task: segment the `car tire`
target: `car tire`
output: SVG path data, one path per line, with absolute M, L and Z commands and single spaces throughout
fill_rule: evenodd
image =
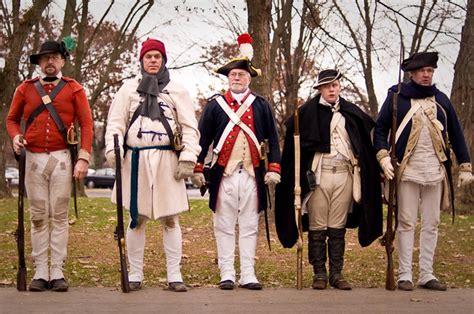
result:
M 93 189 L 94 187 L 95 186 L 93 181 L 88 181 L 86 184 L 86 185 L 89 189 Z

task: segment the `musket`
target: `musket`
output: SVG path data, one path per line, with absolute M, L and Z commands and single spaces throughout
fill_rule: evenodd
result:
M 270 231 L 269 228 L 268 214 L 269 208 L 271 212 L 271 206 L 272 202 L 271 198 L 270 189 L 268 185 L 265 185 L 266 194 L 267 198 L 267 207 L 264 208 L 264 218 L 266 234 L 266 237 L 269 249 L 271 251 Z M 260 150 L 261 160 L 265 161 L 264 162 L 264 169 L 265 173 L 267 172 L 268 168 L 268 155 L 269 151 L 268 140 L 265 140 L 265 141 L 261 143 Z
M 21 151 L 19 155 L 19 176 L 18 199 L 18 226 L 16 231 L 16 235 L 18 255 L 17 289 L 19 291 L 26 291 L 27 287 L 26 282 L 27 272 L 25 258 L 25 251 L 24 228 L 24 208 L 25 170 L 26 156 L 25 149 L 21 147 Z
M 126 293 L 130 292 L 130 288 L 128 278 L 128 273 L 125 252 L 125 238 L 123 218 L 122 186 L 121 167 L 121 155 L 119 142 L 118 138 L 118 134 L 114 134 L 114 147 L 116 168 L 115 175 L 116 200 L 117 210 L 117 224 L 114 235 L 115 240 L 117 240 L 118 245 L 120 262 L 121 282 L 121 287 L 123 292 Z
M 302 278 L 303 242 L 303 230 L 302 223 L 301 200 L 300 171 L 300 144 L 299 123 L 299 119 L 298 108 L 295 102 L 294 125 L 294 156 L 295 170 L 294 200 L 295 220 L 298 232 L 297 247 L 297 284 L 296 286 L 298 290 L 302 290 Z
M 399 69 L 397 92 L 393 94 L 392 101 L 392 111 L 390 135 L 390 158 L 394 171 L 394 178 L 389 181 L 389 195 L 387 217 L 386 231 L 382 239 L 381 243 L 385 246 L 387 257 L 386 284 L 385 283 L 386 290 L 395 291 L 394 265 L 393 264 L 393 253 L 394 249 L 393 244 L 395 236 L 395 231 L 397 223 L 397 212 L 398 214 L 396 198 L 398 163 L 396 155 L 396 138 L 397 126 L 398 104 L 398 100 L 401 87 L 401 69 Z M 402 44 L 400 54 L 400 64 L 402 64 L 404 52 Z M 395 228 L 393 225 L 393 221 L 395 221 Z

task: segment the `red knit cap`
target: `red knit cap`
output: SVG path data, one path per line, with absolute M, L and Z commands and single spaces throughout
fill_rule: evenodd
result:
M 149 51 L 154 50 L 156 50 L 160 52 L 163 58 L 165 63 L 166 63 L 167 59 L 164 43 L 156 39 L 154 39 L 148 38 L 147 40 L 142 43 L 139 59 L 142 60 L 143 56 Z

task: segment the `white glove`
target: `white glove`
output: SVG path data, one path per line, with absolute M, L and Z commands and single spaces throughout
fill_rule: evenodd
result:
M 178 161 L 178 166 L 174 174 L 174 179 L 179 180 L 184 179 L 188 177 L 193 176 L 194 172 L 195 163 L 191 161 Z
M 264 179 L 264 183 L 268 185 L 275 185 L 279 183 L 280 183 L 281 178 L 280 174 L 272 171 L 270 171 L 266 173 Z
M 204 174 L 202 173 L 194 173 L 194 174 L 191 179 L 192 183 L 199 188 L 204 185 L 206 184 Z
M 391 163 L 391 161 L 390 156 L 384 156 L 380 161 L 380 166 L 381 166 L 385 176 L 388 180 L 392 180 L 394 177 L 394 169 Z
M 106 151 L 105 155 L 107 162 L 110 168 L 115 168 L 116 165 L 115 160 L 115 151 L 113 150 L 111 150 L 107 152 Z M 120 147 L 120 152 L 121 160 L 123 161 L 124 152 L 122 147 Z
M 457 186 L 458 188 L 460 187 L 468 185 L 473 179 L 472 173 L 467 171 L 462 171 L 460 172 L 459 173 Z

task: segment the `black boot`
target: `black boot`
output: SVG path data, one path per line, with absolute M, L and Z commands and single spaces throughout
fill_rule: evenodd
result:
M 308 236 L 308 253 L 309 263 L 313 265 L 314 272 L 313 283 L 312 285 L 313 289 L 325 289 L 328 281 L 327 276 L 327 271 L 325 266 L 327 257 L 327 248 L 326 244 L 327 230 L 318 230 L 316 231 L 309 231 Z
M 337 289 L 346 290 L 351 290 L 351 286 L 344 278 L 342 274 L 343 265 L 344 261 L 345 241 L 345 236 L 346 228 L 338 229 L 328 228 L 328 242 L 329 264 L 330 277 L 329 279 L 330 285 Z

